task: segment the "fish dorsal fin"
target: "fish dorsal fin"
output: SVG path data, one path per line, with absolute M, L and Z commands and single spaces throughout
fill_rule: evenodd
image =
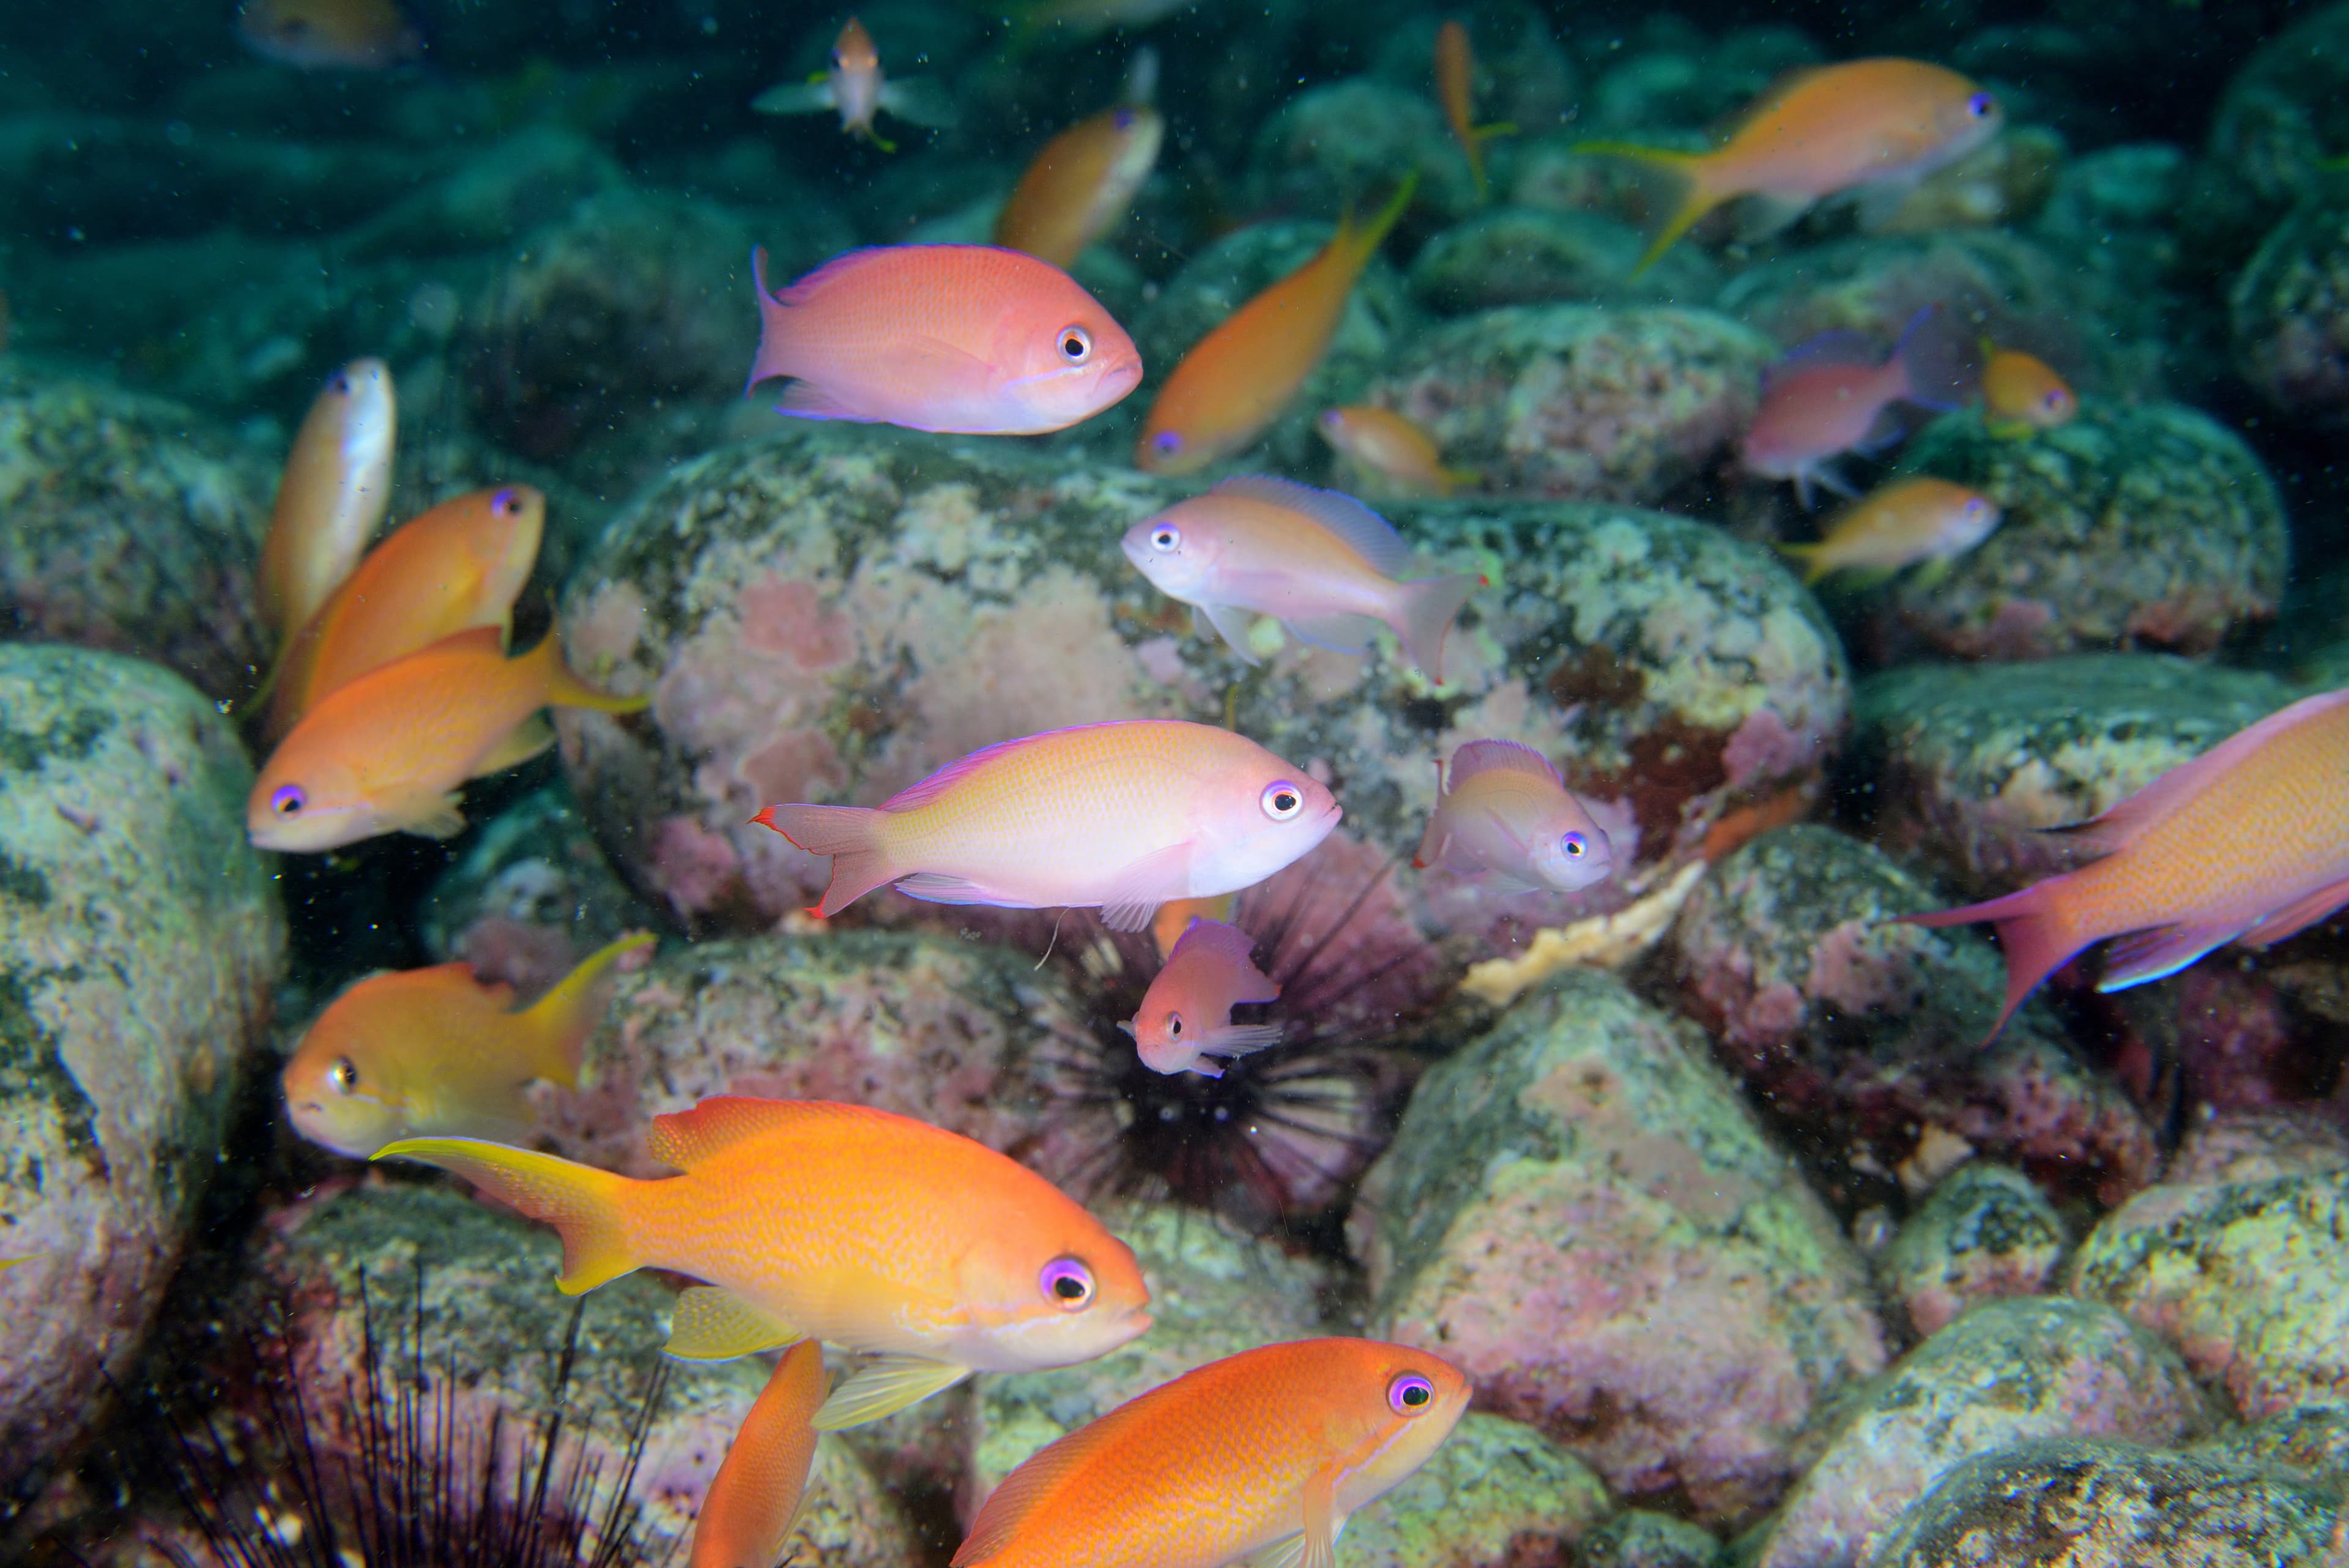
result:
M 1713 132 L 1717 145 L 1724 145 L 1778 109 L 1806 83 L 1833 67 L 1821 65 L 1796 65 L 1782 70 L 1745 106 L 1716 121 Z
M 2349 702 L 2349 689 L 2307 697 L 2246 728 L 2196 758 L 2173 768 L 2090 821 L 2053 831 L 2066 841 L 2088 849 L 2110 853 L 2124 846 L 2150 826 L 2164 819 L 2277 735 Z
M 955 1568 L 975 1568 L 1016 1542 L 1024 1524 L 1039 1511 L 1055 1506 L 1064 1486 L 1093 1455 L 1105 1436 L 1114 1436 L 1121 1424 L 1105 1420 L 1090 1423 L 1049 1446 L 1020 1465 L 988 1495 L 953 1563 Z
M 1195 916 L 1168 956 L 1167 962 L 1172 964 L 1186 951 L 1206 951 L 1235 959 L 1244 964 L 1251 964 L 1255 940 L 1247 932 L 1235 926 Z
M 1227 493 L 1288 508 L 1307 516 L 1333 534 L 1360 554 L 1374 571 L 1392 577 L 1402 568 L 1410 548 L 1392 526 L 1359 501 L 1348 495 L 1272 476 L 1250 475 L 1230 478 L 1216 485 L 1210 493 Z
M 1867 334 L 1846 328 L 1834 328 L 1818 334 L 1791 349 L 1764 373 L 1765 386 L 1797 371 L 1832 366 L 1848 366 L 1868 369 L 1880 368 L 1888 358 L 1882 347 Z
M 1059 730 L 1010 739 L 984 747 L 944 766 L 888 799 L 879 809 L 885 812 L 909 811 L 930 804 L 993 762 L 1049 735 L 1063 735 L 1084 730 L 1105 728 L 1106 724 L 1068 726 Z
M 1511 772 L 1537 776 L 1563 790 L 1563 781 L 1557 770 L 1541 753 L 1516 742 L 1487 739 L 1464 742 L 1454 755 L 1448 772 L 1448 793 L 1457 791 L 1464 780 L 1486 773 Z
M 725 1095 L 705 1099 L 689 1110 L 656 1116 L 647 1135 L 647 1151 L 658 1162 L 689 1171 L 729 1149 L 766 1136 L 826 1119 L 904 1120 L 886 1112 L 823 1101 L 798 1101 Z
M 868 246 L 850 250 L 834 257 L 771 296 L 781 305 L 796 307 L 806 305 L 817 295 L 849 274 L 861 270 L 874 261 L 882 252 L 892 247 Z

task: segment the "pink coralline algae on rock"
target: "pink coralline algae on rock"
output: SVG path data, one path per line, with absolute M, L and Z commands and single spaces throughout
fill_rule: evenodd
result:
M 2067 1237 L 2063 1221 L 2041 1189 L 2020 1171 L 1983 1160 L 1969 1160 L 1939 1183 L 1906 1220 L 1878 1262 L 1878 1274 L 1888 1292 L 1901 1303 L 1919 1335 L 1932 1336 L 1972 1304 L 1994 1299 L 2043 1294 L 2050 1289 L 2067 1251 Z

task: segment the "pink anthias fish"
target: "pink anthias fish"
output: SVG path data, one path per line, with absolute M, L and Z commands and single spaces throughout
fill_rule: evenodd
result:
M 1513 741 L 1482 740 L 1464 743 L 1454 754 L 1448 774 L 1438 761 L 1438 800 L 1413 863 L 1417 867 L 1438 866 L 1463 875 L 1489 875 L 1496 887 L 1512 891 L 1573 892 L 1604 880 L 1614 870 L 1611 843 L 1585 806 L 1566 789 L 1558 773 L 1539 752 Z
M 1231 1058 L 1278 1044 L 1284 1030 L 1280 1023 L 1233 1024 L 1229 1018 L 1234 1004 L 1268 1002 L 1278 999 L 1282 989 L 1253 963 L 1253 939 L 1243 929 L 1214 920 L 1194 918 L 1148 989 L 1133 1019 L 1117 1025 L 1135 1040 L 1140 1059 L 1154 1071 L 1169 1075 L 1187 1071 L 1211 1077 L 1221 1077 L 1222 1065 L 1200 1061 L 1202 1055 Z
M 1038 435 L 1081 422 L 1123 399 L 1142 379 L 1142 361 L 1129 336 L 1097 301 L 1057 266 L 1019 252 L 986 245 L 922 244 L 863 248 L 836 257 L 776 295 L 767 288 L 763 247 L 752 254 L 762 329 L 749 389 L 774 377 L 792 377 L 776 410 L 797 418 L 887 423 L 939 433 Z
M 753 818 L 811 854 L 833 857 L 831 882 L 816 913 L 827 918 L 885 884 L 924 901 L 1024 909 L 1098 907 L 1110 929 L 1144 930 L 1158 907 L 1172 899 L 1231 893 L 1268 877 L 1319 845 L 1343 815 L 1327 788 L 1250 740 L 1220 728 L 1175 721 L 1123 721 L 1062 729 L 998 743 L 951 763 L 874 809 L 801 804 L 771 805 Z
M 1873 455 L 1899 441 L 1906 429 L 1895 405 L 1905 403 L 1941 411 L 1959 406 L 1966 394 L 1968 376 L 1964 354 L 1951 333 L 1940 329 L 1938 308 L 1929 306 L 1913 316 L 1890 357 L 1878 362 L 1873 344 L 1862 334 L 1839 330 L 1822 334 L 1795 349 L 1767 374 L 1761 408 L 1742 442 L 1744 468 L 1764 478 L 1793 481 L 1805 507 L 1812 504 L 1815 484 L 1850 498 L 1857 493 L 1832 463 L 1847 452 Z
M 1389 524 L 1352 497 L 1283 479 L 1245 475 L 1134 524 L 1122 541 L 1126 557 L 1163 593 L 1190 606 L 1202 636 L 1209 626 L 1248 664 L 1262 662 L 1248 645 L 1249 613 L 1272 615 L 1302 641 L 1346 652 L 1364 652 L 1380 624 L 1392 630 L 1415 665 L 1440 682 L 1442 646 L 1454 616 L 1483 579 L 1466 575 L 1404 582 L 1395 577 L 1408 561 L 1409 547 Z
M 2092 821 L 2059 831 L 2066 841 L 2102 857 L 1999 899 L 1904 919 L 1905 923 L 1940 927 L 1995 920 L 2009 971 L 2004 1003 L 1992 1039 L 2044 980 L 2092 943 L 2118 935 L 2096 989 L 2109 992 L 2166 978 L 2228 942 L 2263 949 L 2324 919 L 2349 901 L 2349 689 L 2307 698 L 2241 731 L 2199 758 L 2172 769 Z

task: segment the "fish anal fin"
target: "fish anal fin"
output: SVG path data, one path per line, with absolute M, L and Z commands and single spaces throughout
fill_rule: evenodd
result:
M 725 1290 L 709 1286 L 690 1286 L 681 1293 L 675 1306 L 666 1354 L 680 1359 L 714 1362 L 732 1360 L 759 1352 L 788 1345 L 804 1336 Z
M 944 873 L 917 872 L 900 878 L 892 885 L 898 892 L 919 900 L 946 904 L 998 904 L 1000 900 L 1000 895 L 968 878 Z
M 1284 628 L 1303 642 L 1337 652 L 1358 655 L 1367 651 L 1381 624 L 1374 618 L 1341 612 L 1309 618 L 1290 618 L 1283 620 Z
M 2166 817 L 2282 732 L 2349 702 L 2349 689 L 2305 698 L 2242 730 L 2200 755 L 2168 771 L 2089 822 L 2051 831 L 2073 843 L 2107 852 L 2125 846 L 2148 827 Z
M 835 1388 L 816 1413 L 812 1423 L 818 1431 L 836 1431 L 882 1419 L 954 1386 L 971 1376 L 971 1368 L 921 1357 L 892 1354 L 874 1357 Z
M 1103 924 L 1112 930 L 1136 931 L 1147 929 L 1160 904 L 1188 894 L 1188 870 L 1194 856 L 1194 846 L 1187 840 L 1150 852 L 1123 867 L 1104 892 L 1100 909 Z
M 502 773 L 521 765 L 554 747 L 556 742 L 555 732 L 544 714 L 532 714 L 506 735 L 480 760 L 469 776 L 478 778 Z
M 1408 560 L 1409 547 L 1390 524 L 1353 497 L 1280 477 L 1247 474 L 1222 481 L 1210 492 L 1251 499 L 1299 513 L 1337 536 L 1363 557 L 1375 572 L 1392 577 Z
M 2322 921 L 2349 903 L 2349 879 L 2323 887 L 2272 913 L 2240 939 L 2247 947 L 2264 948 L 2282 941 Z
M 2243 934 L 2244 927 L 2239 922 L 2210 924 L 2183 922 L 2127 935 L 2111 944 L 2096 990 L 2100 992 L 2112 992 L 2167 978 L 2191 965 L 2208 953 Z

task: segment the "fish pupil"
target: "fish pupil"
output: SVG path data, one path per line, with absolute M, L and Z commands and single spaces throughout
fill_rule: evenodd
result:
M 1169 431 L 1161 432 L 1154 438 L 1154 444 L 1161 452 L 1172 452 L 1179 449 L 1182 444 L 1183 437 L 1177 432 Z
M 359 1075 L 355 1064 L 348 1057 L 337 1058 L 329 1075 L 330 1080 L 336 1088 L 345 1093 L 354 1092 L 357 1086 Z
M 1583 837 L 1578 834 L 1568 834 L 1563 840 L 1563 847 L 1566 854 L 1572 857 L 1579 857 L 1585 853 L 1586 846 Z
M 1183 1031 L 1183 1023 L 1179 1013 L 1169 1013 L 1167 1028 L 1170 1038 L 1179 1039 Z

